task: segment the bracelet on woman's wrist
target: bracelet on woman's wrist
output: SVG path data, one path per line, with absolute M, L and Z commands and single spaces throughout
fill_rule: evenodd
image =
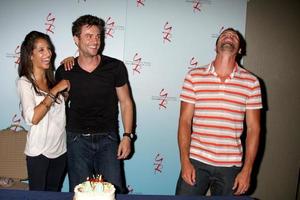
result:
M 50 92 L 46 94 L 48 95 L 46 96 L 49 96 L 55 103 L 56 99 L 56 96 L 54 95 Z

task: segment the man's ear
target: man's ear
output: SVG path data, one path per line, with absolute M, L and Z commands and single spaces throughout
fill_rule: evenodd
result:
M 79 39 L 77 36 L 73 36 L 73 39 L 77 47 L 78 47 Z

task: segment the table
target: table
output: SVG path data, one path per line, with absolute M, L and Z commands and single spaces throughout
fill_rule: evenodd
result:
M 0 200 L 72 200 L 74 193 L 62 192 L 56 192 L 34 191 L 18 190 L 6 189 L 0 189 Z M 136 195 L 132 194 L 126 195 L 122 194 L 118 194 L 117 196 L 116 194 L 116 200 L 253 200 L 252 198 L 244 196 L 224 197 L 215 197 L 195 196 L 185 196 L 163 195 Z

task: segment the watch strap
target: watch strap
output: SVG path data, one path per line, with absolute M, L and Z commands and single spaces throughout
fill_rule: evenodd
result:
M 125 136 L 129 137 L 132 141 L 133 137 L 133 133 L 123 133 L 123 137 Z

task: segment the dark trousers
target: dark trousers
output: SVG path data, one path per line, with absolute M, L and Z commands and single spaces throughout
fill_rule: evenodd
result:
M 65 174 L 66 169 L 66 165 L 67 155 L 66 153 L 57 158 L 51 159 L 41 155 L 33 157 L 29 156 L 26 156 L 28 174 L 29 184 L 29 189 L 31 190 L 48 191 L 60 191 L 61 189 L 62 182 Z
M 186 183 L 181 177 L 181 173 L 180 173 L 176 189 L 176 195 L 205 195 L 209 188 L 212 196 L 229 196 L 233 195 L 234 191 L 232 189 L 234 182 L 235 178 L 240 171 L 242 167 L 219 167 L 208 165 L 204 163 L 191 159 L 190 160 L 196 171 L 196 185 L 192 186 Z

